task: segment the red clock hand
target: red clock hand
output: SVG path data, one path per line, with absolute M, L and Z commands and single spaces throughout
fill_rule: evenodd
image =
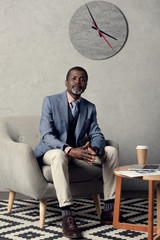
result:
M 95 25 L 93 21 L 92 23 L 96 29 L 97 29 L 99 33 L 107 43 L 110 47 L 113 51 L 114 50 L 110 44 L 107 40 L 103 35 L 96 25 Z

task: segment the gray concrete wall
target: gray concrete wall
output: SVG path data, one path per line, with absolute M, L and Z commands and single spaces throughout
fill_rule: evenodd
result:
M 113 139 L 119 143 L 120 147 L 120 165 L 125 165 L 136 163 L 136 151 L 135 149 L 137 144 L 145 144 L 149 146 L 148 162 L 152 162 L 159 163 L 160 149 L 160 83 L 159 79 L 160 73 L 160 0 L 110 0 L 110 2 L 117 5 L 125 15 L 127 19 L 129 27 L 129 34 L 127 42 L 125 46 L 120 53 L 110 59 L 99 61 L 90 60 L 84 57 L 77 52 L 72 45 L 69 36 L 69 23 L 72 16 L 79 6 L 89 1 L 84 0 L 78 1 L 72 0 L 0 0 L 0 116 L 19 115 L 27 115 L 40 114 L 42 101 L 44 96 L 56 93 L 61 92 L 65 89 L 64 85 L 65 77 L 67 70 L 73 66 L 79 65 L 83 67 L 88 71 L 89 77 L 88 87 L 83 96 L 96 104 L 98 115 L 98 121 L 105 136 L 109 139 Z M 125 183 L 125 187 L 129 189 L 143 188 L 144 184 L 135 183 L 133 181 Z

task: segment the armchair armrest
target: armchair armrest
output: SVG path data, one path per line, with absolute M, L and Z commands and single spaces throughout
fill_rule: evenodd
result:
M 4 134 L 2 138 L 0 135 L 0 145 L 1 149 L 0 154 L 0 189 L 12 190 L 12 191 L 21 193 L 25 195 L 33 198 L 38 200 L 41 199 L 47 190 L 48 183 L 44 178 L 36 158 L 35 157 L 33 151 L 29 145 L 22 143 L 14 142 L 9 136 Z
M 116 148 L 119 153 L 119 144 L 116 142 L 112 140 L 106 140 L 106 146 L 112 146 Z

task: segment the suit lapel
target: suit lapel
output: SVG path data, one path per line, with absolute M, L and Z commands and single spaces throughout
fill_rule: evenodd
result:
M 62 99 L 60 103 L 60 106 L 59 106 L 61 110 L 62 116 L 63 119 L 65 124 L 66 130 L 66 137 L 67 135 L 69 125 L 69 121 L 68 110 L 68 103 L 66 91 L 62 93 Z

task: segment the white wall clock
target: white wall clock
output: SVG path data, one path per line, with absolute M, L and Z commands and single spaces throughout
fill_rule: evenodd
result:
M 70 22 L 69 29 L 69 33 L 71 41 L 75 49 L 81 54 L 89 59 L 100 60 L 109 58 L 117 54 L 123 47 L 126 42 L 128 34 L 128 26 L 127 21 L 124 15 L 120 9 L 114 5 L 108 2 L 102 1 L 92 1 L 83 5 L 79 8 L 76 11 L 73 15 Z

